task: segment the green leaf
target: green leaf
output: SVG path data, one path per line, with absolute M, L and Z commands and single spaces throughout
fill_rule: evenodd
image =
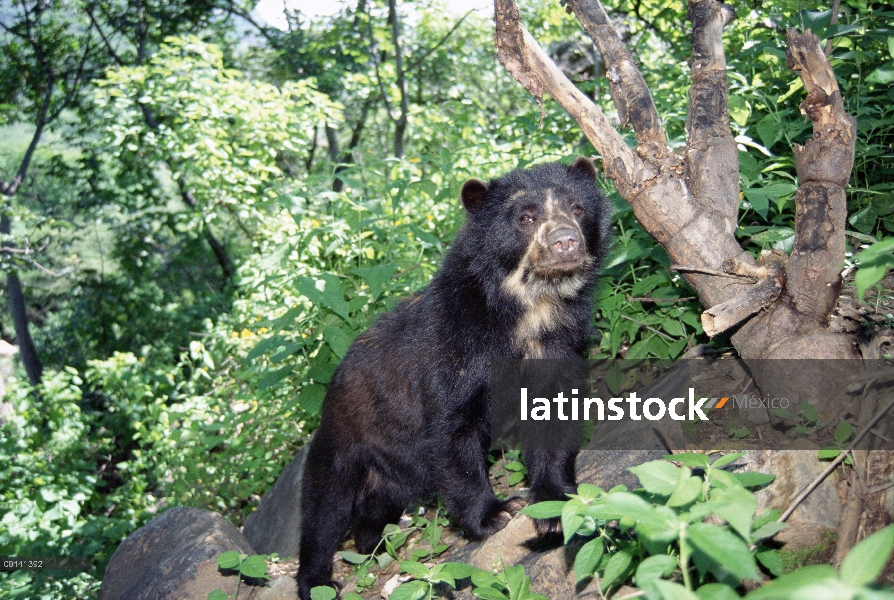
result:
M 248 354 L 244 362 L 248 362 L 257 357 L 269 352 L 278 347 L 285 344 L 285 340 L 280 336 L 273 336 L 269 338 L 261 340 Z
M 808 421 L 812 423 L 816 423 L 818 421 L 819 417 L 816 407 L 809 403 L 801 403 L 800 408 L 801 415 Z
M 333 326 L 329 326 L 324 329 L 323 336 L 324 341 L 329 345 L 335 355 L 341 360 L 347 353 L 352 341 L 351 337 L 340 328 Z
M 744 472 L 740 473 L 730 473 L 737 482 L 744 487 L 749 488 L 754 488 L 766 486 L 775 480 L 776 476 L 771 474 L 758 473 L 754 472 Z
M 326 387 L 318 384 L 311 384 L 305 386 L 299 394 L 299 403 L 306 412 L 311 415 L 319 414 L 321 408 L 326 394 Z
M 680 507 L 685 506 L 693 502 L 700 496 L 702 491 L 703 481 L 697 477 L 690 476 L 680 480 L 675 489 L 667 501 L 667 506 L 674 507 Z
M 517 471 L 510 474 L 508 481 L 508 486 L 512 486 L 516 485 L 525 479 L 525 473 L 521 471 Z
M 640 563 L 636 570 L 635 579 L 636 586 L 640 588 L 644 588 L 657 580 L 670 576 L 678 565 L 677 560 L 673 557 L 665 554 L 648 557 Z
M 226 593 L 219 589 L 217 589 L 207 594 L 206 600 L 229 600 L 229 596 Z
M 734 589 L 727 585 L 719 583 L 709 583 L 698 588 L 695 592 L 696 597 L 700 600 L 739 600 L 740 596 Z
M 872 584 L 878 578 L 888 561 L 894 549 L 894 524 L 889 526 L 873 534 L 860 542 L 852 548 L 841 564 L 840 573 L 845 584 L 856 586 L 862 586 Z
M 734 95 L 730 95 L 728 100 L 729 108 L 729 114 L 736 123 L 743 127 L 747 125 L 750 114 L 750 108 L 745 100 L 742 96 Z
M 661 460 L 657 460 L 648 462 L 638 466 L 628 468 L 628 470 L 636 475 L 644 488 L 649 493 L 667 497 L 671 495 L 676 488 L 680 475 L 680 469 L 667 461 Z
M 854 279 L 859 299 L 862 300 L 866 290 L 874 286 L 884 278 L 888 268 L 884 265 L 871 265 L 858 268 L 854 276 Z
M 809 565 L 800 568 L 793 572 L 784 575 L 751 592 L 746 596 L 747 600 L 789 600 L 796 598 L 807 600 L 810 596 L 803 593 L 824 588 L 831 589 L 833 585 L 838 583 L 837 573 L 832 565 Z M 849 597 L 849 593 L 839 597 Z M 820 598 L 820 594 L 816 594 L 815 598 Z
M 384 569 L 391 565 L 395 560 L 389 553 L 383 553 L 376 556 L 376 561 L 380 569 Z M 427 555 L 427 553 L 424 549 L 422 550 L 423 554 L 421 555 Z
M 401 571 L 410 575 L 418 579 L 427 579 L 431 574 L 431 570 L 427 567 L 419 562 L 407 561 L 400 561 Z
M 866 81 L 868 83 L 875 83 L 883 85 L 886 85 L 894 82 L 894 61 L 877 68 L 867 76 Z
M 687 542 L 692 546 L 694 550 L 704 555 L 713 563 L 711 570 L 719 579 L 723 579 L 726 572 L 734 575 L 739 582 L 745 579 L 759 580 L 760 576 L 756 566 L 755 559 L 749 550 L 748 546 L 742 539 L 723 527 L 705 523 L 696 523 L 687 529 Z
M 574 564 L 574 570 L 576 582 L 578 582 L 593 575 L 604 552 L 604 541 L 600 536 L 591 540 L 582 546 L 575 557 Z
M 713 491 L 712 500 L 717 501 L 713 512 L 728 522 L 733 529 L 745 540 L 749 542 L 754 541 L 750 538 L 752 522 L 756 511 L 757 502 L 753 494 L 742 488 L 726 488 Z
M 261 391 L 271 387 L 275 385 L 294 372 L 294 365 L 287 365 L 276 370 L 267 372 L 258 380 L 258 390 Z
M 346 562 L 352 564 L 360 564 L 365 562 L 369 559 L 370 555 L 368 554 L 362 554 L 352 551 L 343 551 L 338 553 L 341 558 Z
M 217 560 L 218 567 L 222 569 L 235 569 L 241 562 L 241 558 L 239 553 L 235 551 L 226 551 L 219 556 Z
M 622 550 L 612 555 L 606 566 L 601 583 L 601 589 L 604 591 L 613 586 L 622 584 L 628 576 L 632 570 L 633 558 L 633 553 L 629 550 Z
M 698 596 L 679 583 L 661 580 L 657 580 L 653 583 L 660 593 L 663 600 L 699 600 Z
M 818 460 L 833 460 L 839 456 L 842 452 L 842 449 L 837 447 L 830 448 L 823 448 L 818 451 Z
M 412 580 L 397 587 L 390 596 L 388 600 L 420 600 L 426 596 L 429 586 L 428 582 L 421 580 Z
M 369 268 L 357 268 L 351 271 L 351 273 L 358 275 L 368 284 L 373 300 L 377 300 L 382 295 L 397 269 L 394 264 L 382 264 Z
M 544 501 L 523 508 L 520 513 L 535 519 L 544 519 L 557 517 L 561 516 L 567 501 Z
M 296 277 L 295 284 L 296 289 L 310 300 L 312 304 L 327 307 L 347 322 L 349 321 L 348 308 L 341 291 L 341 282 L 337 275 L 329 273 L 322 273 L 319 278 L 323 283 L 323 290 L 318 289 L 316 281 L 306 276 Z
M 584 516 L 579 513 L 587 507 L 580 500 L 572 499 L 565 503 L 561 517 L 561 521 L 565 545 L 575 535 L 578 529 L 584 523 Z
M 776 115 L 768 114 L 761 119 L 756 125 L 756 130 L 764 146 L 769 149 L 778 141 L 782 138 L 784 129 L 777 121 Z
M 737 452 L 722 456 L 712 463 L 711 466 L 713 468 L 720 468 L 734 462 L 746 454 L 743 452 Z
M 771 413 L 783 419 L 793 419 L 797 417 L 797 415 L 786 410 L 781 408 L 771 409 Z
M 576 495 L 583 501 L 590 502 L 604 495 L 606 493 L 599 487 L 591 484 L 583 483 L 578 486 Z
M 707 469 L 710 464 L 710 458 L 705 454 L 690 452 L 686 452 L 678 454 L 668 455 L 663 457 L 665 460 L 679 462 L 691 468 L 698 468 Z
M 496 585 L 502 585 L 498 580 L 497 575 L 493 572 L 481 569 L 479 569 L 471 574 L 471 580 L 474 586 L 482 588 L 487 588 Z
M 434 566 L 432 569 L 432 574 L 444 574 L 456 579 L 462 579 L 472 577 L 472 575 L 481 570 L 467 563 L 457 562 L 445 562 Z
M 756 558 L 770 573 L 776 577 L 781 576 L 785 571 L 785 566 L 778 550 L 774 549 L 756 551 Z
M 473 595 L 474 595 L 482 600 L 509 600 L 509 598 L 503 593 L 492 587 L 478 587 L 473 590 Z
M 843 445 L 853 434 L 853 428 L 848 420 L 842 420 L 836 428 L 833 436 L 836 442 Z
M 785 522 L 771 521 L 759 527 L 751 533 L 751 541 L 754 542 L 773 537 L 777 533 L 787 527 Z
M 777 242 L 786 240 L 793 237 L 795 233 L 793 229 L 786 227 L 773 227 L 761 233 L 751 236 L 751 239 L 754 243 L 764 245 L 771 245 Z
M 318 586 L 311 589 L 310 592 L 311 600 L 335 600 L 337 593 L 334 588 L 327 586 Z
M 307 377 L 316 383 L 323 384 L 328 384 L 337 368 L 338 363 L 318 363 L 309 369 L 307 373 Z
M 266 560 L 266 555 L 253 555 L 248 557 L 240 564 L 239 569 L 240 573 L 246 577 L 252 578 L 269 579 L 268 570 L 268 566 Z

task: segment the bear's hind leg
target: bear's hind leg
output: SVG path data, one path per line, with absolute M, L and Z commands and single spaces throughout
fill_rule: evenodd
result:
M 299 570 L 296 576 L 300 600 L 310 600 L 310 589 L 319 586 L 337 586 L 332 579 L 332 563 L 334 554 L 350 524 L 355 491 L 352 481 L 331 469 L 329 461 L 324 460 L 317 464 L 307 463 L 312 470 L 305 473 L 302 494 L 301 519 L 302 526 L 299 556 Z
M 355 497 L 353 514 L 356 549 L 363 554 L 370 554 L 380 542 L 384 527 L 390 523 L 398 523 L 406 505 L 407 501 L 398 484 L 391 481 L 375 469 L 369 469 L 363 479 L 362 486 Z

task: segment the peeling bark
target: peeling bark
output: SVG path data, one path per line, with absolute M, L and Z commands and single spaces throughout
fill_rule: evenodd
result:
M 654 145 L 653 151 L 663 153 L 668 144 L 650 91 L 626 47 L 614 30 L 602 5 L 598 0 L 568 0 L 568 4 L 598 49 L 605 64 L 611 95 L 618 111 L 622 129 L 633 123 L 637 141 L 642 145 Z
M 812 333 L 826 326 L 828 318 L 837 303 L 841 284 L 840 273 L 845 254 L 846 199 L 844 188 L 849 179 L 854 159 L 856 136 L 856 121 L 844 111 L 843 100 L 833 73 L 816 36 L 809 31 L 802 35 L 790 30 L 788 34 L 787 65 L 801 76 L 807 95 L 800 110 L 814 122 L 814 135 L 804 146 L 794 145 L 794 151 L 799 187 L 796 197 L 795 243 L 789 262 L 789 285 L 786 292 L 796 310 L 803 316 L 800 329 L 805 333 Z
M 689 62 L 692 75 L 686 126 L 687 136 L 686 154 L 690 187 L 695 198 L 705 205 L 712 205 L 727 218 L 735 222 L 739 207 L 739 185 L 738 152 L 729 124 L 728 89 L 725 57 L 722 42 L 722 31 L 735 17 L 732 7 L 712 0 L 698 0 L 689 3 L 689 17 L 693 24 L 692 56 Z

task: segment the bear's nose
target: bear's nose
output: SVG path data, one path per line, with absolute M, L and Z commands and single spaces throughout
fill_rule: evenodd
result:
M 579 244 L 579 239 L 578 234 L 575 230 L 568 228 L 560 228 L 550 233 L 548 237 L 549 244 L 553 251 L 563 256 L 571 253 L 575 251 Z

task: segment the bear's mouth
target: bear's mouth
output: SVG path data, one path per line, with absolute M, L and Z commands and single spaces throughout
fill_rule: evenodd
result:
M 584 257 L 579 252 L 573 255 L 561 257 L 554 255 L 532 266 L 531 271 L 536 277 L 543 279 L 560 279 L 575 275 L 588 268 L 592 261 L 589 257 Z

